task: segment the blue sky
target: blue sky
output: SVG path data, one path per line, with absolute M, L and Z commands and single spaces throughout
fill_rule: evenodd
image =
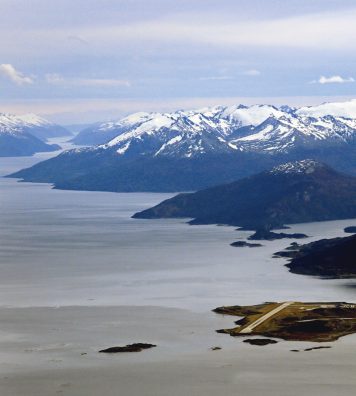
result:
M 219 0 L 100 0 L 0 0 L 0 43 L 1 47 L 0 70 L 0 111 L 21 112 L 36 112 L 62 123 L 82 123 L 119 117 L 130 112 L 146 110 L 169 110 L 209 105 L 238 103 L 313 104 L 328 100 L 341 100 L 355 96 L 356 64 L 356 2 L 345 0 Z

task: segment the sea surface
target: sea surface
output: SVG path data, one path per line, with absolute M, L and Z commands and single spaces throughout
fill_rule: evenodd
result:
M 66 191 L 56 190 L 47 184 L 22 183 L 14 179 L 0 177 L 0 396 L 46 396 L 59 394 L 69 396 L 132 396 L 136 395 L 155 396 L 213 396 L 220 394 L 227 396 L 298 396 L 302 395 L 347 396 L 353 394 L 356 386 L 355 334 L 345 337 L 332 344 L 331 349 L 294 353 L 290 349 L 302 349 L 316 345 L 308 342 L 282 342 L 262 348 L 244 344 L 242 338 L 216 333 L 217 329 L 233 327 L 235 318 L 216 314 L 210 311 L 217 306 L 291 300 L 312 301 L 355 301 L 356 282 L 349 280 L 327 280 L 291 274 L 284 265 L 287 260 L 273 257 L 273 253 L 288 246 L 293 240 L 264 241 L 261 248 L 234 248 L 229 244 L 250 234 L 223 226 L 189 226 L 186 219 L 158 220 L 131 219 L 132 214 L 169 198 L 173 194 L 146 194 Z M 343 235 L 343 227 L 356 224 L 356 219 L 342 221 L 293 225 L 290 231 L 302 232 L 311 236 L 307 241 Z M 0 158 L 0 175 L 5 175 L 57 154 L 45 153 L 32 157 Z M 134 342 L 153 342 L 157 347 L 140 353 L 109 356 L 97 352 L 104 348 Z M 211 351 L 213 346 L 219 346 L 221 350 Z
M 140 220 L 131 218 L 132 214 L 169 198 L 173 194 L 85 192 L 54 190 L 47 184 L 20 183 L 16 180 L 0 177 L 0 306 L 15 307 L 80 305 L 149 305 L 207 311 L 219 305 L 236 304 L 249 304 L 278 300 L 328 300 L 355 301 L 355 283 L 347 280 L 327 280 L 291 274 L 284 265 L 287 260 L 272 258 L 273 253 L 290 245 L 291 240 L 264 242 L 262 248 L 235 248 L 230 246 L 231 242 L 249 236 L 248 232 L 236 231 L 233 227 L 215 226 L 189 226 L 186 219 L 162 220 Z M 290 230 L 307 233 L 311 238 L 305 241 L 342 235 L 344 226 L 356 225 L 356 220 L 339 221 L 296 225 Z M 4 175 L 54 155 L 46 153 L 33 157 L 11 158 L 0 158 L 0 175 Z

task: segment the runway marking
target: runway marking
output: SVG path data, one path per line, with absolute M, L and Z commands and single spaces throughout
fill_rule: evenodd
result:
M 264 315 L 249 325 L 242 329 L 239 333 L 243 334 L 247 334 L 252 332 L 254 328 L 255 328 L 276 314 L 283 310 L 287 307 L 295 303 L 293 302 L 285 302 Z

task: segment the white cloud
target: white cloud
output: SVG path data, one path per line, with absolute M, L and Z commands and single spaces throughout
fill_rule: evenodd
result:
M 345 12 L 321 13 L 263 20 L 259 19 L 246 21 L 236 21 L 226 14 L 207 14 L 203 16 L 179 14 L 174 16 L 159 18 L 155 20 L 111 26 L 94 26 L 89 29 L 83 27 L 76 33 L 89 40 L 95 47 L 104 42 L 102 49 L 109 48 L 113 45 L 121 45 L 126 42 L 131 46 L 133 42 L 166 43 L 178 42 L 213 45 L 224 47 L 249 46 L 264 47 L 302 48 L 317 49 L 332 49 L 336 50 L 352 48 L 352 40 L 356 39 L 356 31 L 355 27 L 356 9 Z
M 328 77 L 324 76 L 319 76 L 321 77 L 317 80 L 316 80 L 311 81 L 311 83 L 325 84 L 329 84 L 340 83 L 338 84 L 347 83 L 351 83 L 355 82 L 354 78 L 352 77 L 345 78 L 339 75 L 336 75 Z
M 74 78 L 64 79 L 61 75 L 54 73 L 50 74 L 46 74 L 45 78 L 46 78 L 47 83 L 55 85 L 79 86 L 96 87 L 113 87 L 117 86 L 130 87 L 131 85 L 130 81 L 122 79 L 100 79 L 78 78 Z
M 18 85 L 32 84 L 34 83 L 34 79 L 32 77 L 26 76 L 22 73 L 17 70 L 10 64 L 0 64 L 0 74 L 4 76 L 13 82 Z
M 247 70 L 241 73 L 242 74 L 246 76 L 257 76 L 261 75 L 261 72 L 258 70 L 254 69 L 251 69 Z
M 161 51 L 160 45 L 169 45 L 170 51 L 181 50 L 174 44 L 179 43 L 187 44 L 187 48 L 194 48 L 194 45 L 204 45 L 231 48 L 242 46 L 246 48 L 257 47 L 268 48 L 279 47 L 284 49 L 293 48 L 306 48 L 314 51 L 331 50 L 339 51 L 344 50 L 353 50 L 356 34 L 355 22 L 356 8 L 346 11 L 330 12 L 265 19 L 259 18 L 248 20 L 235 20 L 224 12 L 212 14 L 174 14 L 145 20 L 114 24 L 93 23 L 90 27 L 78 24 L 70 29 L 72 35 L 68 35 L 68 27 L 60 27 L 46 28 L 35 26 L 28 28 L 17 26 L 12 29 L 12 41 L 10 45 L 6 37 L 6 30 L 0 26 L 0 44 L 3 56 L 25 56 L 36 57 L 40 54 L 57 57 L 68 56 L 74 51 L 70 44 L 74 42 L 91 43 L 80 47 L 81 54 L 95 54 L 99 56 L 132 49 L 147 51 Z M 27 46 L 30 41 L 32 46 Z

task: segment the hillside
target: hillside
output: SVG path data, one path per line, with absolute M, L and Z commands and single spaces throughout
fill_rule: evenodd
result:
M 275 167 L 271 170 L 228 184 L 221 185 L 193 193 L 180 194 L 159 204 L 154 207 L 135 214 L 134 218 L 173 218 L 177 217 L 192 218 L 191 224 L 226 224 L 243 227 L 247 229 L 271 229 L 280 227 L 287 224 L 339 219 L 356 217 L 356 178 L 339 173 L 324 164 L 311 160 L 304 160 L 288 163 Z
M 356 278 L 356 235 L 329 239 L 325 239 L 299 246 L 294 246 L 285 251 L 276 253 L 277 256 L 290 257 L 291 261 L 286 265 L 292 273 L 307 275 L 327 277 L 328 278 Z

